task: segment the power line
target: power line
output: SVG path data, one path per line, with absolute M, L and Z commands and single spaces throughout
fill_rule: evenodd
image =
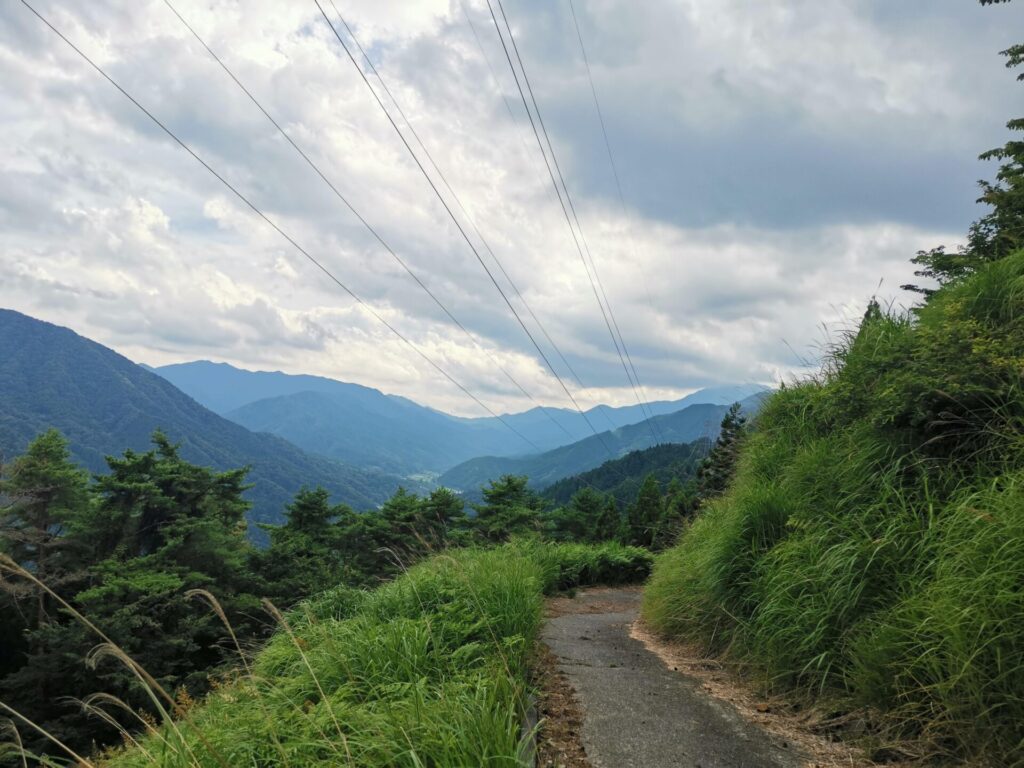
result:
M 459 0 L 461 10 L 471 30 L 478 49 L 487 67 L 493 83 L 501 98 L 512 121 L 518 126 L 519 120 L 514 111 L 509 100 L 506 96 L 502 87 L 496 71 L 484 47 L 480 35 L 464 0 Z M 575 381 L 581 389 L 587 389 L 580 377 L 558 347 L 554 343 L 544 327 L 537 318 L 532 309 L 523 299 L 516 286 L 508 276 L 500 262 L 494 257 L 504 275 L 509 279 L 509 283 L 523 302 L 526 308 L 534 319 L 549 342 L 555 350 Z M 525 138 L 520 134 L 519 137 L 529 162 L 533 159 Z M 605 411 L 601 410 L 601 414 L 612 429 L 617 428 Z M 489 245 L 482 237 L 485 247 L 490 250 Z M 367 56 L 368 63 L 373 67 Z
M 455 316 L 410 267 L 391 247 L 376 230 L 347 199 L 302 148 L 294 141 L 290 135 L 265 108 L 179 12 L 169 0 L 164 0 L 165 4 L 224 71 L 245 94 L 281 135 L 330 189 L 334 194 L 417 284 L 467 337 L 476 347 L 480 349 L 505 376 L 513 384 L 571 439 L 574 437 L 514 378 Z
M 98 73 L 113 86 L 177 144 L 259 217 L 364 309 L 472 400 L 536 450 L 541 449 L 497 414 L 398 330 L 328 269 L 323 263 L 313 256 L 208 163 L 78 47 L 26 0 L 20 0 L 30 11 Z
M 576 13 L 573 0 L 568 0 L 569 5 L 582 56 L 584 62 L 593 99 L 609 161 L 616 187 L 621 210 L 624 218 L 628 218 L 627 209 L 620 179 L 593 77 L 589 60 Z M 592 265 L 611 317 L 615 330 L 618 335 L 634 377 L 646 404 L 646 397 L 639 376 L 614 315 L 611 304 L 604 291 L 603 283 L 600 278 L 595 261 L 591 258 Z M 631 254 L 636 262 L 636 251 L 631 231 L 627 228 L 627 237 Z M 648 411 L 651 412 L 649 404 L 647 404 Z
M 356 47 L 392 102 L 417 143 L 424 153 L 436 173 L 469 223 L 474 232 L 504 277 L 543 335 L 577 383 L 583 389 L 587 389 L 578 375 L 505 268 L 456 192 L 439 166 L 390 88 L 360 43 L 354 32 L 344 17 L 338 10 L 334 0 L 330 0 L 331 6 L 341 21 Z M 613 430 L 615 425 L 605 411 L 600 411 Z
M 498 282 L 449 205 L 391 115 L 374 89 L 349 48 L 324 10 L 319 0 L 313 0 L 323 17 L 348 56 L 350 60 L 404 145 L 465 241 L 525 333 L 576 409 L 594 434 L 598 436 L 607 452 L 611 455 L 610 450 L 561 378 Z
M 625 373 L 654 438 L 659 439 L 635 384 L 620 347 L 607 312 L 601 299 L 595 279 L 591 274 L 584 251 L 589 255 L 589 248 L 547 131 L 513 34 L 501 1 L 497 0 L 523 78 L 521 82 L 490 0 L 486 0 L 490 14 L 531 124 L 533 132 L 561 206 L 562 210 L 593 292 Z M 526 100 L 522 82 L 526 84 L 537 117 L 535 121 Z M 539 133 L 544 135 L 551 157 L 550 163 Z M 579 238 L 570 218 L 570 209 L 579 231 Z M 562 187 L 555 178 L 556 170 Z M 565 200 L 561 197 L 564 188 Z M 553 161 L 555 170 L 550 166 Z M 536 127 L 540 123 L 540 132 Z M 579 243 L 582 238 L 583 246 Z
M 501 0 L 497 0 L 511 43 L 528 91 L 556 171 L 577 228 L 585 251 L 593 271 L 593 278 L 587 268 L 587 262 L 582 251 L 579 253 L 582 260 L 604 320 L 625 373 L 643 414 L 654 437 L 658 440 L 655 428 L 646 407 L 646 403 L 641 397 L 637 387 L 639 383 L 638 378 L 635 385 L 623 356 L 623 351 L 620 347 L 621 335 L 616 339 L 617 324 L 611 311 L 611 306 L 607 299 L 602 282 L 588 244 L 580 221 L 559 164 L 551 141 L 536 99 L 513 33 Z M 604 298 L 604 304 L 598 296 L 598 289 L 594 287 L 595 279 L 600 289 L 601 296 Z M 607 303 L 607 314 L 603 305 Z M 490 0 L 486 0 L 490 9 Z M 612 323 L 608 321 L 611 314 Z M 579 248 L 579 242 L 576 242 L 577 248 Z M 492 19 L 494 18 L 492 8 Z

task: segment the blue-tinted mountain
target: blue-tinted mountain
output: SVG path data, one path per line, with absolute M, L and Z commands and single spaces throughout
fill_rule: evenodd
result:
M 199 401 L 253 431 L 275 433 L 305 450 L 364 467 L 407 475 L 442 472 L 477 456 L 521 456 L 574 443 L 593 434 L 583 417 L 573 410 L 551 408 L 504 415 L 503 419 L 531 442 L 527 443 L 496 418 L 466 418 L 451 416 L 400 397 L 366 387 L 315 376 L 241 370 L 226 364 L 198 361 L 153 369 Z M 680 400 L 650 403 L 653 414 L 668 414 L 694 403 L 728 404 L 765 388 L 757 385 L 706 388 Z M 600 405 L 586 413 L 598 430 L 624 427 L 644 419 L 639 406 L 615 408 Z
M 722 418 L 728 409 L 729 405 L 695 404 L 671 414 L 656 416 L 652 420 L 654 431 L 646 421 L 607 431 L 546 452 L 525 457 L 479 457 L 454 467 L 442 475 L 437 482 L 473 496 L 490 480 L 505 474 L 526 475 L 535 488 L 542 489 L 561 479 L 590 470 L 609 460 L 662 443 L 689 443 L 702 438 L 713 440 L 717 436 Z M 764 395 L 755 395 L 741 401 L 747 411 L 756 409 Z
M 101 473 L 106 469 L 105 456 L 121 454 L 125 449 L 147 450 L 153 430 L 159 428 L 180 445 L 182 456 L 191 462 L 223 469 L 251 465 L 250 479 L 255 485 L 247 494 L 254 505 L 250 518 L 259 521 L 280 521 L 285 505 L 302 485 L 324 485 L 336 499 L 361 509 L 376 506 L 395 490 L 400 479 L 383 473 L 370 472 L 305 452 L 278 436 L 254 433 L 208 410 L 164 379 L 107 348 L 64 328 L 9 310 L 0 311 L 0 451 L 7 459 L 21 453 L 34 436 L 53 426 L 69 437 L 73 457 L 91 471 Z

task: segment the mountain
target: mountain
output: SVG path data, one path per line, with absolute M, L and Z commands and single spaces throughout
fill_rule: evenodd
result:
M 359 466 L 407 475 L 442 472 L 472 458 L 482 456 L 518 456 L 537 451 L 507 427 L 507 423 L 542 451 L 574 443 L 593 433 L 577 411 L 555 408 L 535 408 L 521 413 L 502 415 L 505 423 L 493 417 L 467 418 L 448 415 L 398 396 L 385 394 L 375 389 L 315 376 L 241 370 L 226 364 L 197 361 L 153 369 L 206 406 L 253 431 L 268 432 L 281 436 L 303 449 Z M 728 404 L 765 389 L 760 384 L 705 388 L 680 400 L 650 403 L 653 414 L 669 414 L 695 403 Z M 640 406 L 620 407 L 599 406 L 585 412 L 597 429 L 615 429 L 644 420 Z
M 438 472 L 482 453 L 508 450 L 509 442 L 506 436 L 492 429 L 481 429 L 450 416 L 419 406 L 384 401 L 388 396 L 382 394 L 377 402 L 353 398 L 346 394 L 318 391 L 308 391 L 254 402 L 227 413 L 228 418 L 255 431 L 274 433 L 291 441 L 309 451 L 357 465 L 403 474 Z
M 702 438 L 715 439 L 721 421 L 729 405 L 695 404 L 674 413 L 654 417 L 651 421 L 657 434 L 657 440 L 646 422 L 607 431 L 550 451 L 525 457 L 479 457 L 463 463 L 440 475 L 439 483 L 475 496 L 488 481 L 505 474 L 527 475 L 535 488 L 543 488 L 563 478 L 593 469 L 609 459 L 609 451 L 613 458 L 660 443 L 689 443 Z M 746 410 L 756 410 L 763 396 L 758 394 L 741 401 Z
M 280 437 L 252 432 L 208 410 L 164 379 L 105 347 L 64 328 L 12 311 L 0 309 L 0 428 L 0 453 L 8 458 L 22 453 L 31 439 L 49 427 L 55 427 L 68 437 L 74 458 L 97 474 L 106 470 L 105 456 L 121 454 L 125 449 L 147 450 L 153 430 L 160 427 L 173 441 L 181 442 L 181 455 L 191 462 L 223 469 L 251 465 L 250 479 L 255 486 L 246 493 L 254 505 L 249 517 L 254 521 L 280 521 L 283 509 L 302 485 L 322 484 L 336 499 L 358 508 L 375 507 L 396 489 L 400 479 L 386 474 L 360 470 L 329 459 L 308 454 Z
M 327 393 L 343 397 L 372 411 L 385 412 L 390 405 L 399 408 L 424 408 L 403 397 L 384 394 L 373 388 L 313 375 L 295 375 L 278 372 L 252 371 L 236 368 L 228 364 L 202 360 L 192 362 L 168 365 L 149 369 L 166 379 L 205 407 L 221 415 L 257 401 L 300 393 L 313 392 Z
M 688 444 L 663 444 L 626 454 L 621 458 L 607 461 L 595 469 L 559 480 L 546 488 L 541 495 L 556 505 L 566 505 L 575 493 L 582 488 L 592 488 L 612 495 L 621 508 L 634 501 L 645 476 L 653 473 L 664 488 L 673 478 L 684 482 L 694 477 L 698 465 L 709 449 L 709 441 L 700 439 Z

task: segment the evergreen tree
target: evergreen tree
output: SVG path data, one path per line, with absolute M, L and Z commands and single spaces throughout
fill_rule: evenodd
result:
M 664 522 L 664 502 L 660 485 L 653 474 L 648 474 L 642 483 L 636 499 L 628 508 L 625 523 L 625 543 L 651 548 L 659 538 L 659 526 Z
M 68 582 L 81 577 L 81 548 L 65 535 L 69 529 L 82 522 L 89 505 L 89 479 L 87 474 L 71 462 L 67 441 L 57 430 L 52 429 L 32 440 L 25 454 L 14 461 L 0 476 L 0 538 L 5 553 L 21 566 L 30 568 L 36 577 L 56 591 L 64 589 Z M 21 582 L 4 582 L 12 598 L 29 602 L 33 607 L 19 611 L 25 619 L 25 629 L 34 630 L 47 623 L 52 601 L 41 588 Z
M 329 502 L 329 493 L 320 486 L 314 489 L 302 488 L 286 509 L 287 519 L 284 525 L 260 525 L 268 532 L 270 541 L 267 549 L 252 554 L 252 568 L 261 579 L 260 594 L 270 598 L 280 607 L 286 606 L 311 594 L 330 588 L 346 580 L 341 548 L 342 529 L 334 522 L 349 510 L 345 507 L 332 507 Z
M 222 644 L 226 631 L 205 605 L 186 598 L 189 589 L 205 589 L 215 593 L 241 637 L 252 637 L 259 629 L 249 617 L 258 612 L 258 599 L 246 589 L 252 584 L 247 565 L 250 549 L 245 534 L 244 469 L 221 473 L 185 462 L 162 434 L 154 434 L 154 450 L 108 459 L 111 473 L 96 479 L 96 500 L 86 514 L 71 514 L 86 487 L 83 475 L 68 464 L 64 442 L 48 432 L 15 466 L 4 492 L 16 500 L 5 520 L 29 520 L 50 534 L 61 534 L 51 551 L 88 553 L 95 558 L 86 575 L 61 589 L 68 600 L 169 691 L 184 686 L 195 695 L 207 689 L 209 671 L 227 658 Z M 99 690 L 116 695 L 135 709 L 152 707 L 135 678 L 123 665 L 108 659 L 92 670 L 84 660 L 100 638 L 61 611 L 46 610 L 25 632 L 29 649 L 22 666 L 0 681 L 0 696 L 73 747 L 84 749 L 117 739 L 117 730 L 87 716 L 61 696 L 81 698 Z M 47 557 L 42 571 L 33 560 L 35 574 L 57 584 L 53 557 Z M 38 547 L 52 543 L 44 536 L 24 556 L 38 557 Z M 46 488 L 45 494 L 14 491 L 18 488 Z M 49 501 L 48 513 L 39 506 L 43 497 Z M 65 515 L 70 522 L 60 530 Z
M 967 245 L 949 253 L 942 246 L 926 251 L 921 251 L 910 261 L 919 267 L 914 275 L 935 280 L 940 286 L 969 276 L 986 263 L 1003 258 L 1024 246 L 1024 141 L 1012 138 L 1001 147 L 990 150 L 980 155 L 981 160 L 994 160 L 1002 162 L 993 181 L 978 181 L 982 192 L 977 202 L 988 207 L 989 211 L 970 227 Z M 1024 45 L 1018 44 L 1000 52 L 1006 59 L 1006 67 L 1012 69 L 1024 65 Z M 1024 117 L 1008 121 L 1007 128 L 1013 132 L 1024 131 Z M 934 293 L 934 289 L 909 284 L 901 287 L 927 296 Z M 981 0 L 981 5 L 991 5 L 1009 0 Z M 1024 74 L 1018 74 L 1017 81 L 1024 81 Z
M 616 537 L 619 526 L 619 513 L 613 497 L 589 487 L 583 487 L 574 494 L 568 505 L 556 509 L 547 515 L 546 523 L 550 537 L 556 540 L 588 542 L 608 541 Z
M 528 478 L 524 476 L 505 475 L 482 489 L 485 503 L 473 507 L 477 514 L 473 522 L 473 528 L 479 538 L 489 542 L 499 542 L 507 540 L 510 536 L 519 535 L 538 531 L 543 501 L 538 495 L 528 488 Z
M 455 492 L 447 488 L 438 488 L 431 492 L 429 496 L 423 501 L 423 516 L 435 540 L 450 544 L 458 544 L 463 542 L 467 534 L 468 520 L 463 499 Z
M 742 443 L 746 433 L 746 416 L 741 413 L 741 405 L 735 402 L 723 418 L 719 435 L 708 456 L 700 466 L 697 473 L 698 492 L 701 498 L 710 498 L 723 493 L 734 475 Z

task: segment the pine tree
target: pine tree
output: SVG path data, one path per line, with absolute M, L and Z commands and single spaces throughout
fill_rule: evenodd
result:
M 698 469 L 697 476 L 698 492 L 701 498 L 710 498 L 723 493 L 734 475 L 742 443 L 746 434 L 746 416 L 742 414 L 740 403 L 734 403 L 723 418 L 719 435 L 708 456 Z
M 528 488 L 528 478 L 524 476 L 505 475 L 482 489 L 485 504 L 473 506 L 477 514 L 472 524 L 477 536 L 488 542 L 506 541 L 509 537 L 538 531 L 540 526 L 540 511 L 543 506 L 543 502 L 538 495 Z
M 949 253 L 942 246 L 926 251 L 921 251 L 910 261 L 919 267 L 914 275 L 935 280 L 940 286 L 969 276 L 986 263 L 1003 258 L 1024 246 L 1024 141 L 1015 139 L 1006 142 L 1003 146 L 982 153 L 979 159 L 1001 161 L 993 181 L 978 181 L 982 193 L 976 202 L 988 206 L 989 211 L 970 227 L 967 245 Z M 1011 69 L 1024 65 L 1024 45 L 1018 44 L 1000 52 L 1006 59 L 1005 67 Z M 929 296 L 934 293 L 934 289 L 907 283 L 902 288 Z M 1007 128 L 1013 132 L 1024 131 L 1024 117 L 1008 121 Z M 1009 0 L 981 0 L 982 5 L 998 4 Z M 1024 81 L 1024 74 L 1018 74 L 1017 81 Z
M 628 507 L 626 518 L 626 543 L 649 548 L 653 546 L 658 537 L 659 524 L 664 520 L 664 503 L 661 487 L 653 472 L 645 477 L 638 492 L 636 500 Z
M 89 506 L 89 479 L 87 473 L 71 462 L 67 441 L 57 430 L 51 429 L 31 442 L 25 454 L 14 461 L 0 477 L 0 534 L 6 554 L 22 566 L 30 566 L 35 576 L 52 588 L 59 590 L 77 568 L 74 544 L 63 535 L 79 521 Z M 36 609 L 28 627 L 35 628 L 47 622 L 49 601 L 43 591 L 35 587 L 24 587 L 30 594 Z
M 314 489 L 302 488 L 286 509 L 286 521 L 284 525 L 260 525 L 269 534 L 269 544 L 266 549 L 252 553 L 251 567 L 261 580 L 259 587 L 261 595 L 271 598 L 278 607 L 285 607 L 312 594 L 332 587 L 347 580 L 341 548 L 342 529 L 336 523 L 337 519 L 346 517 L 347 507 L 331 507 L 328 492 L 320 486 Z

